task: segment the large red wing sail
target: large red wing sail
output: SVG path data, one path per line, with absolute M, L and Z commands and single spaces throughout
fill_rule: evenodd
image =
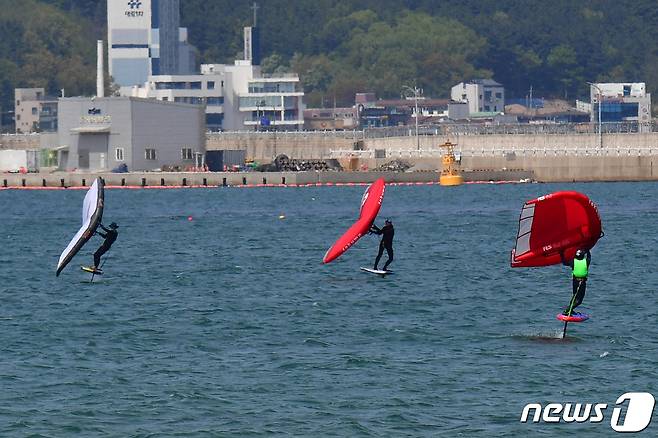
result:
M 382 177 L 373 183 L 368 187 L 363 195 L 359 219 L 338 239 L 326 253 L 323 259 L 323 263 L 328 263 L 336 259 L 346 251 L 369 230 L 379 211 L 382 203 L 385 189 L 385 183 Z
M 586 195 L 573 191 L 561 191 L 534 199 L 525 203 L 521 212 L 515 249 L 512 250 L 511 267 L 531 267 L 552 265 L 562 263 L 561 252 L 566 260 L 572 260 L 578 248 L 591 249 L 602 235 L 601 221 L 596 206 Z

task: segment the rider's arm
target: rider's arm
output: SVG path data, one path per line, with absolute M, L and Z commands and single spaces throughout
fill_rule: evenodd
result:
M 370 232 L 377 234 L 382 234 L 382 230 L 380 228 L 373 224 L 372 226 L 371 224 Z

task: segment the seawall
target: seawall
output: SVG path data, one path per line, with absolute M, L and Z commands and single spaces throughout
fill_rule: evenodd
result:
M 89 186 L 97 176 L 104 178 L 107 186 L 133 188 L 211 187 L 226 186 L 291 186 L 349 184 L 363 184 L 372 182 L 379 178 L 384 178 L 387 183 L 439 183 L 439 172 L 324 172 L 310 171 L 308 172 L 205 172 L 195 173 L 187 172 L 165 173 L 148 172 L 140 173 L 64 173 L 0 174 L 0 189 L 7 188 L 51 188 L 49 189 Z M 480 171 L 465 173 L 465 181 L 507 181 L 514 182 L 531 179 L 532 175 L 528 172 L 510 171 Z
M 513 180 L 517 177 L 505 177 L 510 171 L 541 182 L 576 181 L 635 181 L 658 180 L 658 170 L 653 170 L 658 163 L 658 132 L 605 133 L 600 137 L 594 132 L 542 133 L 480 133 L 450 135 L 467 180 Z M 374 169 L 395 159 L 407 161 L 418 170 L 435 171 L 440 169 L 443 150 L 437 147 L 447 139 L 443 134 L 422 135 L 417 139 L 414 135 L 378 137 L 362 131 L 344 132 L 273 132 L 207 133 L 207 149 L 243 149 L 248 157 L 265 164 L 281 153 L 298 159 L 322 159 L 337 158 L 346 170 Z M 288 184 L 306 183 L 303 175 L 298 173 L 246 174 L 228 173 L 222 176 L 212 173 L 205 176 L 207 185 L 221 185 L 226 178 L 226 185 L 238 185 L 246 178 L 248 184 L 262 184 L 263 178 L 270 183 L 280 184 L 285 177 Z M 203 178 L 198 174 L 164 173 L 146 172 L 122 177 L 125 185 L 141 185 L 145 177 L 148 185 L 170 185 L 181 185 L 184 177 L 187 184 L 202 184 Z M 53 134 L 0 135 L 0 149 L 35 149 L 54 146 L 56 138 Z M 5 176 L 8 185 L 20 186 L 26 177 L 25 185 L 42 185 L 45 178 L 47 186 L 61 185 L 61 179 L 65 180 L 64 186 L 73 186 L 81 182 L 80 173 L 53 177 L 48 174 L 40 174 L 36 177 Z M 341 183 L 345 177 L 355 183 L 369 177 L 355 172 L 328 172 L 326 176 L 317 176 L 317 183 L 323 178 L 332 178 Z M 390 177 L 402 181 L 423 181 L 423 177 L 416 174 L 396 174 Z

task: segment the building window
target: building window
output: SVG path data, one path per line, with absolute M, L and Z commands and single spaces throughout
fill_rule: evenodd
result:
M 182 148 L 181 153 L 182 151 L 182 159 L 185 160 L 192 160 L 193 158 L 193 153 L 191 148 Z
M 213 81 L 208 81 L 207 84 L 207 88 L 208 90 L 212 90 L 215 89 L 215 82 Z
M 496 92 L 495 95 L 497 99 L 501 99 L 502 97 L 502 93 L 500 92 Z
M 38 113 L 38 109 L 36 107 L 32 107 L 32 115 L 37 115 Z
M 485 112 L 489 112 L 490 111 L 490 107 L 489 105 L 485 105 L 484 108 Z
M 168 101 L 169 100 L 168 96 L 165 96 L 161 99 L 164 101 Z
M 116 161 L 124 161 L 124 148 L 116 148 L 115 151 L 115 155 Z
M 156 160 L 156 151 L 157 150 L 148 148 L 146 149 L 145 150 L 145 159 L 148 160 Z
M 207 105 L 214 106 L 218 106 L 223 104 L 224 100 L 224 98 L 222 97 L 208 97 L 206 100 Z

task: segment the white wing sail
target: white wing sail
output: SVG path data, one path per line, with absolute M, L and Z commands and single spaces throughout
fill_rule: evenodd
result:
M 104 184 L 101 178 L 96 179 L 86 194 L 83 202 L 82 217 L 82 226 L 72 239 L 60 256 L 57 268 L 56 274 L 58 277 L 60 273 L 76 254 L 93 235 L 102 219 L 104 195 Z

